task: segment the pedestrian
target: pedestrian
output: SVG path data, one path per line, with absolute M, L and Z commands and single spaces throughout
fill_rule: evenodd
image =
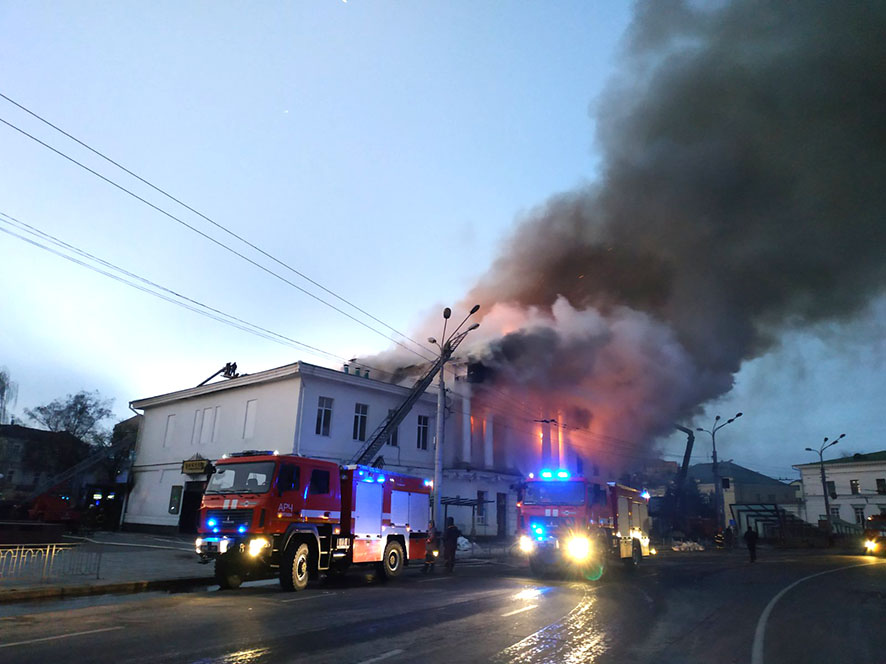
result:
M 434 568 L 439 550 L 439 546 L 437 532 L 433 520 L 428 523 L 428 531 L 426 541 L 426 552 L 424 564 L 421 572 L 425 574 L 434 572 Z
M 461 535 L 461 533 L 457 526 L 455 526 L 453 517 L 448 517 L 446 528 L 443 535 L 444 553 L 444 561 L 447 572 L 452 573 L 454 568 L 458 540 Z
M 734 548 L 735 540 L 735 535 L 733 530 L 731 526 L 727 526 L 724 535 L 725 545 L 726 549 L 730 550 Z
M 756 558 L 756 548 L 758 537 L 758 533 L 749 526 L 744 536 L 745 541 L 749 552 L 750 562 L 755 562 Z

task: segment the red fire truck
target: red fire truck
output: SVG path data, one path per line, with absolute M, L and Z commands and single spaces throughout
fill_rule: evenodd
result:
M 621 559 L 628 567 L 635 567 L 654 550 L 649 547 L 647 493 L 613 482 L 599 484 L 582 477 L 572 477 L 567 470 L 542 470 L 537 478 L 531 474 L 524 485 L 522 499 L 519 503 L 519 548 L 528 558 L 533 573 L 539 575 L 552 571 L 574 571 L 592 580 L 601 577 L 609 562 Z
M 285 590 L 300 590 L 321 573 L 342 573 L 352 564 L 375 564 L 387 578 L 397 577 L 410 561 L 424 560 L 429 510 L 430 481 L 361 465 L 340 466 L 332 462 L 264 451 L 249 451 L 231 455 L 217 462 L 203 498 L 196 551 L 203 561 L 215 560 L 215 578 L 222 588 L 236 588 L 245 579 L 278 576 Z

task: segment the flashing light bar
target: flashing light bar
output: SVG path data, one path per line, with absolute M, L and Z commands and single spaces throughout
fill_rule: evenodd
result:
M 212 518 L 211 518 L 207 520 L 207 525 L 210 529 L 211 528 L 215 527 L 218 523 L 216 519 Z
M 544 470 L 540 471 L 539 476 L 542 479 L 559 479 L 564 480 L 568 479 L 572 476 L 569 471 L 564 469 L 553 471 L 555 470 Z M 528 478 L 533 479 L 534 475 L 530 473 Z
M 645 490 L 640 494 L 642 498 L 648 501 L 651 497 L 651 493 L 647 490 Z

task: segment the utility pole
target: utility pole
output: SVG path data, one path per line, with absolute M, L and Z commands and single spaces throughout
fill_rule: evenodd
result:
M 444 378 L 445 364 L 451 356 L 455 348 L 465 337 L 469 332 L 479 327 L 479 323 L 475 323 L 459 334 L 459 330 L 470 317 L 479 310 L 480 304 L 474 306 L 455 330 L 447 338 L 446 329 L 452 310 L 447 306 L 443 311 L 444 327 L 440 342 L 431 336 L 428 341 L 440 349 L 440 367 L 438 377 L 438 391 L 435 442 L 433 491 L 434 495 L 434 502 L 432 516 L 436 528 L 441 529 L 446 526 L 442 522 L 441 502 L 442 492 L 443 453 L 445 405 L 445 383 Z
M 741 417 L 744 413 L 740 412 L 725 422 L 719 423 L 721 416 L 717 415 L 710 430 L 698 427 L 696 431 L 710 433 L 712 440 L 712 470 L 714 482 L 716 517 L 716 525 L 718 529 L 723 528 L 724 520 L 724 509 L 722 495 L 722 482 L 719 474 L 719 470 L 715 437 L 717 431 Z
M 829 497 L 823 460 L 823 452 L 828 448 L 838 443 L 840 439 L 844 438 L 846 434 L 844 433 L 828 443 L 829 438 L 825 436 L 822 444 L 818 450 L 808 447 L 804 450 L 813 452 L 819 454 L 820 472 L 821 482 L 824 498 L 825 512 L 828 534 L 832 533 L 833 527 L 830 510 Z

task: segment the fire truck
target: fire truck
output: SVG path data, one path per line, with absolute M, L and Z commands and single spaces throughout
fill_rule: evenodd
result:
M 340 574 L 353 564 L 376 565 L 385 578 L 397 577 L 408 562 L 425 559 L 432 481 L 380 469 L 376 455 L 471 329 L 450 336 L 437 360 L 415 384 L 397 409 L 389 413 L 347 465 L 293 455 L 282 455 L 269 451 L 247 451 L 229 455 L 216 463 L 202 499 L 195 550 L 203 562 L 215 561 L 215 579 L 222 588 L 237 588 L 243 580 L 278 575 L 284 590 L 301 590 L 320 573 Z
M 648 535 L 648 493 L 613 482 L 599 484 L 582 477 L 572 477 L 567 470 L 542 470 L 536 478 L 532 473 L 524 484 L 522 499 L 518 504 L 519 550 L 528 557 L 532 574 L 541 575 L 556 571 L 573 573 L 594 580 L 600 578 L 611 561 L 622 560 L 627 567 L 637 567 L 643 558 L 653 552 Z
M 425 559 L 431 481 L 361 465 L 340 466 L 332 462 L 265 451 L 246 451 L 218 460 L 203 497 L 196 551 L 203 561 L 215 560 L 215 579 L 222 588 L 237 588 L 243 580 L 278 576 L 284 590 L 302 590 L 321 573 L 340 574 L 353 564 L 374 564 L 386 578 L 397 577 L 409 562 Z

